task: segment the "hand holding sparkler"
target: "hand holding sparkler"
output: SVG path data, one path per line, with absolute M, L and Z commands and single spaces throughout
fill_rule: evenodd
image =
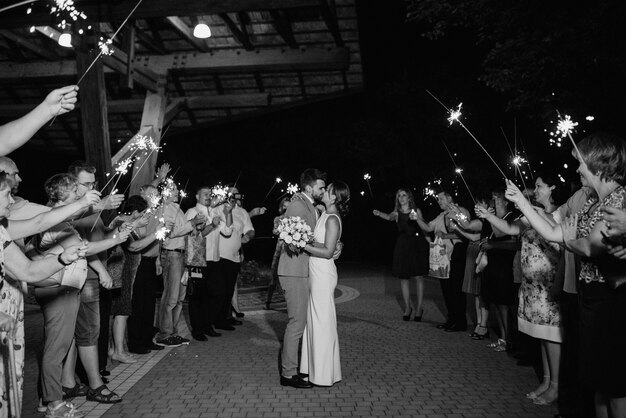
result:
M 171 170 L 169 163 L 163 163 L 158 169 L 156 173 L 155 174 L 155 178 L 160 182 L 164 182 L 167 177 L 169 173 Z
M 529 204 L 528 200 L 525 197 L 521 190 L 510 180 L 506 180 L 505 198 L 510 201 L 514 203 L 519 207 L 525 204 Z
M 96 190 L 90 190 L 85 193 L 81 199 L 79 199 L 79 202 L 83 208 L 98 204 L 101 200 L 100 199 L 100 194 L 101 193 Z
M 72 85 L 56 89 L 49 93 L 47 97 L 45 98 L 44 103 L 50 113 L 50 117 L 55 117 L 69 112 L 73 110 L 77 101 L 79 87 L 76 85 Z

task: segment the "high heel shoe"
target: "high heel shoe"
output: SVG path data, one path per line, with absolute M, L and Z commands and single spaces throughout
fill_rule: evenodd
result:
M 246 315 L 242 312 L 237 311 L 234 307 L 231 306 L 231 309 L 233 313 L 234 313 L 237 318 L 242 318 Z
M 421 309 L 421 312 L 419 316 L 417 314 L 414 318 L 415 323 L 416 322 L 420 322 L 422 321 L 422 317 L 424 312 L 424 309 Z
M 403 321 L 409 321 L 412 313 L 413 312 L 413 308 L 410 308 L 409 313 L 408 315 L 403 315 Z
M 470 337 L 474 340 L 482 340 L 486 338 L 489 338 L 489 330 L 487 327 L 478 325 L 480 326 L 478 326 L 479 329 Z M 484 329 L 484 332 L 480 332 L 481 329 Z M 495 348 L 495 347 L 496 346 L 492 347 Z

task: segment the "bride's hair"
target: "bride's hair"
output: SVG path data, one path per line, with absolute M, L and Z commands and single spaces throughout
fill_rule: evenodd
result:
M 332 183 L 328 188 L 333 190 L 330 192 L 336 196 L 335 204 L 341 216 L 343 217 L 348 214 L 349 209 L 350 193 L 350 189 L 346 183 L 341 181 L 337 181 Z

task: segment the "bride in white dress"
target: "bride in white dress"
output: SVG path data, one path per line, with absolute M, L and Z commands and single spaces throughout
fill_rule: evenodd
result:
M 309 286 L 310 292 L 306 327 L 303 335 L 300 368 L 300 372 L 308 376 L 309 381 L 318 386 L 331 386 L 342 379 L 341 370 L 336 315 L 334 300 L 334 291 L 337 284 L 337 272 L 333 257 L 338 242 L 341 236 L 342 228 L 341 217 L 347 211 L 350 194 L 348 186 L 342 182 L 336 182 L 329 185 L 322 198 L 326 210 L 319 218 L 314 231 L 314 241 L 312 245 L 308 245 L 304 248 L 311 256 L 309 260 Z

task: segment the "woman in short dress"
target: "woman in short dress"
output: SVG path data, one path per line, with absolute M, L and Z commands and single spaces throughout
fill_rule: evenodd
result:
M 416 221 L 410 219 L 411 212 L 422 218 L 421 210 L 416 207 L 413 195 L 408 189 L 398 189 L 396 194 L 394 211 L 388 214 L 375 209 L 372 214 L 388 221 L 393 221 L 397 223 L 398 233 L 393 255 L 392 274 L 400 279 L 400 284 L 404 305 L 403 321 L 413 320 L 420 322 L 423 314 L 424 277 L 428 275 L 429 261 L 429 246 L 425 233 L 421 230 Z M 415 306 L 410 299 L 410 278 L 415 280 L 417 291 L 417 298 Z

